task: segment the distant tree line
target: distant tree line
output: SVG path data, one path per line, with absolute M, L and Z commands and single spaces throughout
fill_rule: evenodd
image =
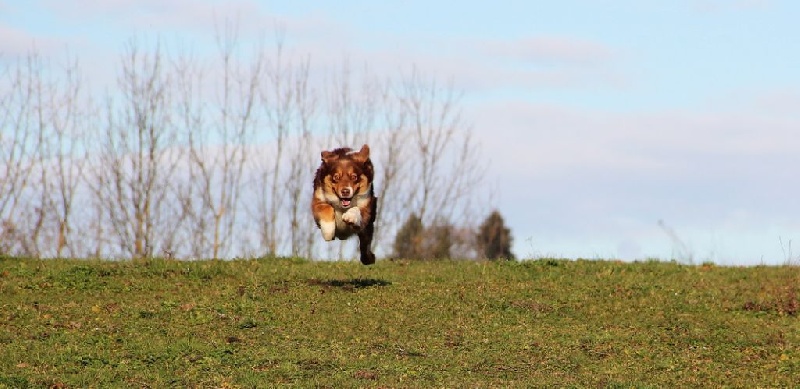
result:
M 187 49 L 174 49 L 160 41 L 147 44 L 132 38 L 120 54 L 115 83 L 96 94 L 78 58 L 49 59 L 34 51 L 19 58 L 0 57 L 0 256 L 147 258 L 157 256 L 180 258 L 224 258 L 258 256 L 348 257 L 348 246 L 322 243 L 309 212 L 312 176 L 322 149 L 370 143 L 376 168 L 376 194 L 380 198 L 375 251 L 383 257 L 401 253 L 395 235 L 410 213 L 426 233 L 408 232 L 413 247 L 403 254 L 477 257 L 502 252 L 507 233 L 492 224 L 474 238 L 476 215 L 471 211 L 483 173 L 478 163 L 479 147 L 461 116 L 460 95 L 450 83 L 443 83 L 413 67 L 395 77 L 380 76 L 344 61 L 338 69 L 314 69 L 310 56 L 289 55 L 281 38 L 272 47 L 242 44 L 237 27 L 229 24 L 217 27 L 215 53 L 202 55 Z
M 474 258 L 495 260 L 499 259 L 510 260 L 516 259 L 510 249 L 513 242 L 510 230 L 505 223 L 498 210 L 494 210 L 476 229 L 466 225 L 457 227 L 445 222 L 440 221 L 425 227 L 421 218 L 417 214 L 412 212 L 396 234 L 393 246 L 393 254 L 394 258 L 417 259 Z

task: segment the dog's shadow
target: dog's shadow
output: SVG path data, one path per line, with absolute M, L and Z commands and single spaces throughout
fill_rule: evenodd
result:
M 383 279 L 367 278 L 354 278 L 350 279 L 340 280 L 336 279 L 326 280 L 312 279 L 308 281 L 308 285 L 315 285 L 330 288 L 336 288 L 347 291 L 354 291 L 362 289 L 377 287 L 383 287 L 392 285 L 392 283 Z

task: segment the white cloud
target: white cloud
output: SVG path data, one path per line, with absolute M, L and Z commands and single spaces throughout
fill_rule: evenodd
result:
M 388 49 L 374 50 L 362 49 L 352 52 L 352 58 L 369 63 L 379 74 L 396 75 L 413 65 L 438 78 L 452 80 L 456 86 L 465 90 L 472 96 L 479 96 L 500 91 L 525 91 L 549 89 L 571 90 L 626 89 L 631 83 L 630 77 L 616 68 L 616 57 L 612 56 L 602 59 L 606 54 L 592 54 L 591 50 L 583 51 L 566 48 L 560 53 L 541 53 L 542 66 L 536 65 L 532 59 L 518 56 L 533 57 L 530 53 L 513 54 L 508 52 L 517 42 L 498 42 L 479 45 L 477 50 L 470 42 L 449 41 L 439 42 L 433 46 L 452 48 L 443 52 L 433 53 L 410 46 L 400 44 Z M 565 66 L 547 61 L 580 63 L 580 66 Z M 341 59 L 342 46 L 335 46 L 340 53 L 332 58 Z
M 216 22 L 222 23 L 225 18 L 232 18 L 241 22 L 243 26 L 249 28 L 264 22 L 264 14 L 257 2 L 246 0 L 238 0 L 215 4 L 214 2 L 199 2 L 188 0 L 80 0 L 71 2 L 55 1 L 48 1 L 45 6 L 63 18 L 74 23 L 101 22 L 112 22 L 116 28 L 128 29 L 133 31 L 164 30 L 201 31 L 207 29 Z
M 401 36 L 379 31 L 359 31 L 351 25 L 319 13 L 308 13 L 299 17 L 273 14 L 259 2 L 252 0 L 238 0 L 220 3 L 185 0 L 110 0 L 79 0 L 75 2 L 48 0 L 45 4 L 62 22 L 71 26 L 74 41 L 76 31 L 94 31 L 101 27 L 118 36 L 118 46 L 134 34 L 154 34 L 167 41 L 175 37 L 191 45 L 213 46 L 215 30 L 227 21 L 238 24 L 240 37 L 249 44 L 263 37 L 268 46 L 272 44 L 276 28 L 284 30 L 289 49 L 300 55 L 309 55 L 313 66 L 324 69 L 338 67 L 346 57 L 357 66 L 366 62 L 376 74 L 394 76 L 414 65 L 435 76 L 451 78 L 460 87 L 478 93 L 506 88 L 516 90 L 540 88 L 621 88 L 629 83 L 628 77 L 614 67 L 621 56 L 617 50 L 600 42 L 558 35 L 535 36 L 521 39 L 477 42 L 448 38 L 441 39 L 433 38 L 423 46 L 416 41 L 407 41 Z M 376 40 L 382 43 L 371 46 L 364 41 Z M 95 26 L 88 29 L 76 26 Z
M 494 104 L 480 103 L 487 108 L 472 107 L 471 114 L 480 135 L 485 136 L 485 143 L 503 151 L 502 155 L 513 165 L 513 156 L 525 157 L 531 162 L 546 165 L 558 172 L 573 168 L 585 168 L 631 172 L 653 171 L 675 175 L 692 174 L 694 163 L 707 159 L 711 162 L 721 160 L 743 158 L 793 156 L 800 147 L 800 140 L 795 135 L 800 119 L 775 118 L 769 115 L 726 113 L 702 113 L 683 111 L 666 111 L 651 113 L 617 113 L 597 112 L 531 103 L 505 101 Z
M 800 116 L 800 111 L 796 108 L 800 107 L 800 85 L 794 85 L 794 88 L 789 87 L 773 90 L 763 91 L 760 93 L 748 93 L 748 96 L 752 96 L 754 102 L 751 108 L 777 117 L 796 117 Z
M 619 56 L 615 49 L 602 43 L 588 40 L 563 36 L 536 36 L 512 41 L 505 41 L 483 42 L 483 48 L 487 55 L 504 57 L 539 65 L 566 65 L 597 66 L 608 62 Z
M 574 256 L 639 254 L 664 258 L 671 255 L 672 244 L 655 223 L 663 218 L 685 239 L 696 256 L 717 255 L 720 262 L 753 260 L 754 253 L 774 254 L 778 233 L 787 236 L 800 231 L 800 223 L 794 217 L 800 209 L 793 197 L 800 189 L 793 167 L 800 164 L 800 141 L 795 134 L 800 125 L 800 117 L 775 117 L 757 109 L 720 112 L 665 111 L 646 113 L 613 113 L 518 102 L 496 102 L 487 108 L 471 107 L 467 109 L 485 154 L 491 157 L 491 176 L 496 184 L 501 208 L 517 238 L 518 250 L 524 250 L 526 237 L 533 237 L 538 251 Z
M 53 38 L 38 36 L 22 30 L 6 25 L 0 24 L 0 56 L 5 57 L 17 57 L 26 55 L 33 51 L 37 51 L 43 54 L 49 53 L 54 51 L 60 47 L 65 47 L 65 43 Z
M 272 13 L 263 2 L 251 0 L 214 1 L 171 0 L 79 0 L 66 3 L 62 1 L 49 0 L 46 4 L 51 11 L 59 15 L 68 22 L 79 23 L 111 23 L 117 31 L 156 33 L 175 31 L 184 39 L 202 38 L 204 43 L 216 33 L 215 28 L 225 28 L 225 23 L 232 23 L 242 40 L 251 40 L 262 36 L 271 39 L 276 30 L 285 30 L 287 39 L 298 39 L 313 38 L 317 40 L 331 39 L 337 36 L 337 31 L 345 28 L 344 24 L 335 23 L 321 15 L 313 14 L 298 18 Z
M 23 54 L 29 50 L 33 37 L 22 31 L 4 25 L 0 25 L 0 52 L 3 55 L 10 55 L 14 56 Z

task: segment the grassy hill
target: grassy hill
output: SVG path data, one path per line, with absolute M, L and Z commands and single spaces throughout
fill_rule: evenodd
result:
M 612 387 L 789 387 L 800 382 L 799 268 L 688 266 L 673 263 L 540 260 L 515 263 L 384 261 L 368 268 L 356 263 L 319 263 L 296 260 L 114 262 L 5 259 L 0 263 L 0 387 L 242 387 L 519 387 L 542 386 Z

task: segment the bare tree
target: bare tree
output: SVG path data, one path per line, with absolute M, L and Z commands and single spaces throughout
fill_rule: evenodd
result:
M 180 175 L 174 181 L 180 208 L 180 218 L 184 224 L 178 235 L 184 238 L 174 242 L 167 248 L 174 254 L 176 249 L 181 256 L 181 249 L 185 250 L 184 256 L 199 258 L 204 256 L 208 247 L 212 246 L 207 235 L 213 218 L 213 211 L 206 212 L 209 207 L 208 196 L 201 195 L 205 190 L 210 190 L 211 186 L 206 173 L 204 156 L 202 150 L 205 146 L 206 107 L 203 96 L 206 74 L 197 59 L 189 52 L 182 52 L 172 59 L 175 95 L 175 122 L 185 136 L 180 143 L 187 150 L 179 166 Z M 178 241 L 182 241 L 184 247 L 176 247 Z
M 0 224 L 0 254 L 15 252 L 19 254 L 32 255 L 29 243 L 27 220 L 37 216 L 29 214 L 33 211 L 29 204 L 29 185 L 40 157 L 41 129 L 36 113 L 37 83 L 40 79 L 40 70 L 41 62 L 38 54 L 32 53 L 22 59 L 14 62 L 3 69 L 3 77 L 0 95 Z
M 354 72 L 349 61 L 345 59 L 342 64 L 341 68 L 333 73 L 327 87 L 327 110 L 326 115 L 329 121 L 327 126 L 329 139 L 328 144 L 335 147 L 355 147 L 369 142 L 371 133 L 375 130 L 380 114 L 382 98 L 384 94 L 384 85 L 374 76 L 369 71 L 365 64 L 361 72 Z
M 291 62 L 285 62 L 282 38 L 278 38 L 275 48 L 275 56 L 268 64 L 266 75 L 266 81 L 261 90 L 261 106 L 266 119 L 266 133 L 273 136 L 270 140 L 272 147 L 268 158 L 259 158 L 254 161 L 257 176 L 255 180 L 257 191 L 257 210 L 261 244 L 267 256 L 276 256 L 280 242 L 279 212 L 283 203 L 282 189 L 284 184 L 282 168 L 286 143 L 293 129 L 295 116 L 295 91 L 292 84 L 293 71 Z
M 151 54 L 141 50 L 135 41 L 131 41 L 123 55 L 117 91 L 120 101 L 108 97 L 106 111 L 107 119 L 105 131 L 100 134 L 100 148 L 98 158 L 92 167 L 92 177 L 90 183 L 116 239 L 121 254 L 137 258 L 144 258 L 152 256 L 154 249 L 177 230 L 175 223 L 168 223 L 172 213 L 168 210 L 169 186 L 179 158 L 169 153 L 168 147 L 174 145 L 176 136 L 170 117 L 170 85 L 163 61 L 161 48 L 158 44 Z
M 240 240 L 234 241 L 241 205 L 249 158 L 258 153 L 252 153 L 252 139 L 262 120 L 257 109 L 259 85 L 263 76 L 263 53 L 259 50 L 249 53 L 241 49 L 237 24 L 226 20 L 222 26 L 216 25 L 216 55 L 207 60 L 186 49 L 172 58 L 175 78 L 176 124 L 183 135 L 181 143 L 186 150 L 186 159 L 182 161 L 180 177 L 174 181 L 181 205 L 183 225 L 181 231 L 185 255 L 194 258 L 225 258 L 247 248 Z M 181 250 L 174 246 L 169 255 L 180 255 Z
M 3 245 L 7 251 L 13 244 L 18 254 L 29 256 L 62 256 L 69 243 L 74 198 L 80 181 L 85 158 L 78 155 L 78 133 L 77 126 L 83 112 L 88 109 L 88 102 L 82 100 L 81 80 L 76 60 L 67 57 L 66 63 L 56 66 L 33 50 L 19 61 L 4 81 L 8 93 L 0 97 L 1 114 L 0 137 L 5 173 L 0 181 L 6 188 L 0 201 L 5 212 Z
M 315 229 L 307 214 L 307 203 L 310 191 L 310 180 L 300 179 L 304 177 L 310 177 L 314 168 L 315 159 L 309 156 L 314 155 L 312 135 L 316 101 L 314 94 L 309 85 L 309 61 L 306 60 L 295 66 L 294 74 L 290 77 L 293 100 L 295 121 L 293 119 L 295 130 L 293 140 L 287 150 L 287 174 L 284 179 L 288 206 L 291 212 L 290 221 L 290 251 L 292 256 L 304 256 L 308 257 L 312 256 Z
M 407 134 L 410 143 L 408 159 L 415 178 L 407 181 L 404 186 L 406 190 L 404 199 L 397 199 L 411 205 L 425 223 L 444 220 L 452 222 L 457 215 L 463 217 L 468 214 L 469 202 L 474 195 L 476 186 L 482 178 L 483 170 L 478 163 L 478 147 L 472 139 L 469 127 L 462 121 L 459 106 L 460 94 L 456 92 L 452 84 L 440 85 L 434 78 L 426 79 L 416 68 L 412 68 L 410 74 L 403 79 L 396 96 L 407 114 Z
M 182 80 L 182 110 L 183 124 L 188 130 L 189 164 L 189 186 L 183 194 L 184 208 L 188 210 L 190 226 L 193 230 L 194 256 L 220 258 L 230 254 L 242 189 L 242 181 L 248 148 L 255 130 L 259 123 L 255 111 L 263 63 L 262 53 L 257 51 L 248 66 L 242 66 L 237 26 L 227 21 L 221 31 L 217 30 L 216 41 L 219 58 L 220 82 L 214 82 L 212 75 L 199 71 L 189 72 L 189 66 L 183 69 L 187 75 Z M 209 84 L 214 92 L 209 104 L 200 103 L 206 96 L 203 88 Z
M 408 114 L 401 105 L 397 104 L 391 92 L 392 86 L 388 81 L 382 89 L 380 117 L 377 124 L 378 129 L 373 141 L 376 152 L 374 158 L 375 163 L 378 168 L 378 174 L 375 180 L 374 189 L 378 199 L 377 206 L 377 217 L 374 239 L 376 250 L 379 254 L 389 255 L 389 251 L 381 249 L 388 246 L 394 230 L 391 226 L 398 226 L 409 217 L 409 209 L 398 201 L 405 196 L 398 195 L 408 190 L 404 186 L 409 185 L 409 165 L 407 157 L 410 153 L 406 123 Z
M 267 61 L 265 75 L 260 92 L 260 101 L 265 125 L 260 133 L 258 146 L 267 150 L 253 159 L 252 164 L 253 168 L 250 193 L 256 198 L 253 221 L 259 226 L 260 252 L 270 257 L 286 251 L 293 256 L 312 254 L 314 242 L 314 228 L 307 211 L 308 200 L 311 190 L 311 179 L 319 151 L 315 149 L 314 134 L 316 125 L 318 96 L 310 81 L 310 59 L 306 57 L 295 57 L 286 52 L 281 31 L 277 31 L 274 51 Z
M 83 171 L 86 161 L 85 150 L 81 150 L 80 145 L 83 130 L 80 126 L 89 126 L 88 116 L 91 104 L 85 97 L 77 60 L 69 59 L 62 72 L 50 81 L 48 89 L 43 96 L 43 106 L 48 108 L 45 116 L 47 123 L 47 134 L 42 138 L 41 148 L 47 159 L 43 167 L 43 183 L 41 190 L 48 193 L 45 196 L 48 212 L 53 220 L 55 232 L 55 245 L 53 254 L 60 259 L 67 251 L 70 256 L 75 256 L 76 252 L 71 240 L 74 204 L 79 185 L 83 178 Z M 49 176 L 45 175 L 46 170 L 51 172 Z
M 383 117 L 379 122 L 381 129 L 377 134 L 376 170 L 378 174 L 376 185 L 379 203 L 377 234 L 378 251 L 387 246 L 389 239 L 397 234 L 397 228 L 413 211 L 425 225 L 440 226 L 434 229 L 444 237 L 450 237 L 451 248 L 459 255 L 468 254 L 467 242 L 461 238 L 461 230 L 470 230 L 471 218 L 470 204 L 477 194 L 476 190 L 482 178 L 482 170 L 478 164 L 478 146 L 471 137 L 471 129 L 462 121 L 459 107 L 460 95 L 451 84 L 441 84 L 434 78 L 426 78 L 417 68 L 412 68 L 411 72 L 390 85 L 386 99 L 380 104 Z

